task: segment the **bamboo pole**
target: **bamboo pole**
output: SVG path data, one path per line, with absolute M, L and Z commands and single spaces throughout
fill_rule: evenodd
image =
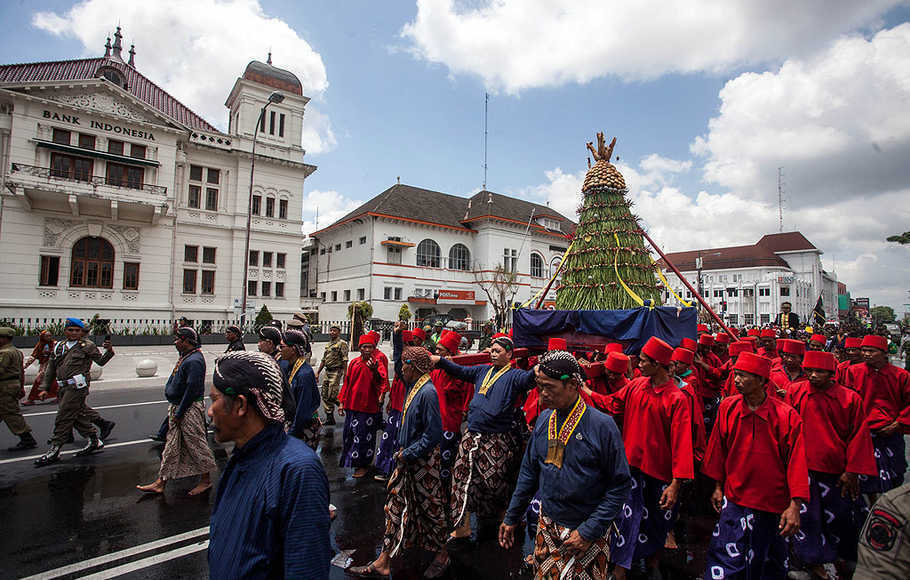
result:
M 734 334 L 724 323 L 720 317 L 716 314 L 698 292 L 688 281 L 662 251 L 644 230 L 640 231 L 644 237 L 655 250 L 668 266 L 687 288 L 712 317 L 734 341 L 740 341 L 739 337 Z

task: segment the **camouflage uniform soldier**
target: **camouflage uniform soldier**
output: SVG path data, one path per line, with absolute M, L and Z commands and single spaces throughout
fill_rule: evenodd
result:
M 884 493 L 875 504 L 861 532 L 858 553 L 858 564 L 853 578 L 858 580 L 910 578 L 910 484 L 906 484 Z
M 330 329 L 330 343 L 325 347 L 324 355 L 316 372 L 317 378 L 324 368 L 325 372 L 323 380 L 321 394 L 326 418 L 325 425 L 335 425 L 334 411 L 335 406 L 339 404 L 337 399 L 348 361 L 348 344 L 340 338 L 340 327 L 333 325 Z
M 37 444 L 21 412 L 18 400 L 24 396 L 24 381 L 23 354 L 11 344 L 15 329 L 8 327 L 0 327 L 0 421 L 5 422 L 12 433 L 20 438 L 19 443 L 15 446 L 8 448 L 9 451 L 19 451 L 34 448 Z
M 103 355 L 95 344 L 83 338 L 84 332 L 84 323 L 79 319 L 67 318 L 64 331 L 66 339 L 58 342 L 48 364 L 41 390 L 46 393 L 50 388 L 52 381 L 57 381 L 59 386 L 58 397 L 59 402 L 50 449 L 41 457 L 34 461 L 37 466 L 47 465 L 58 461 L 61 448 L 66 442 L 74 427 L 88 441 L 87 445 L 76 453 L 77 456 L 87 455 L 103 448 L 104 444 L 91 422 L 96 412 L 86 405 L 92 361 L 102 366 L 114 357 L 114 352 L 110 341 L 105 341 L 103 345 L 106 351 Z

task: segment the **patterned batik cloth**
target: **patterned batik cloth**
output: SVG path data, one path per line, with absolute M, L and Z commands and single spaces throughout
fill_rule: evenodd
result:
M 706 437 L 709 437 L 716 419 L 719 405 L 721 400 L 720 397 L 704 397 L 702 398 L 704 413 L 703 412 L 706 433 Z
M 389 409 L 387 418 L 384 423 L 379 445 L 375 458 L 374 465 L 378 470 L 388 476 L 391 474 L 395 467 L 395 463 L 394 456 L 400 447 L 398 441 L 398 436 L 401 426 L 402 412 L 393 409 Z
M 736 504 L 724 498 L 718 522 L 714 529 L 707 556 L 705 580 L 733 579 L 754 580 L 773 580 L 786 578 L 788 564 L 786 540 L 779 534 L 780 515 L 744 507 Z
M 426 460 L 418 459 L 412 463 L 398 462 L 387 484 L 387 499 L 385 507 L 386 523 L 383 541 L 383 550 L 393 558 L 403 550 L 415 548 L 436 552 L 444 547 L 448 534 L 443 486 L 440 474 L 441 457 L 438 445 Z
M 456 458 L 461 438 L 461 432 L 443 431 L 443 437 L 440 443 L 441 455 L 441 474 L 448 487 L 450 487 L 452 471 Z
M 541 501 L 539 489 L 533 497 L 526 510 L 525 517 L 527 524 L 527 530 L 528 538 L 532 540 L 536 539 L 541 512 Z
M 170 405 L 168 413 L 168 428 L 165 445 L 162 453 L 159 477 L 163 480 L 175 479 L 208 473 L 216 470 L 216 464 L 206 436 L 205 407 L 203 401 L 195 401 L 178 421 L 175 417 L 176 405 Z
M 520 459 L 522 452 L 514 432 L 492 433 L 476 433 L 467 430 L 462 438 L 453 470 L 452 517 L 452 526 L 456 528 L 462 525 L 464 518 L 470 513 L 475 513 L 481 518 L 499 517 L 507 507 L 516 483 L 517 473 L 516 456 Z
M 317 417 L 315 417 L 303 428 L 300 439 L 306 443 L 311 448 L 316 451 L 320 440 L 322 427 L 322 421 Z
M 583 555 L 567 558 L 561 550 L 564 541 L 569 538 L 573 529 L 557 524 L 542 512 L 540 518 L 534 545 L 534 558 L 535 580 L 559 580 L 563 578 L 577 580 L 605 580 L 607 576 L 607 566 L 610 559 L 609 534 L 595 540 Z
M 905 453 L 905 444 L 904 435 L 899 432 L 888 436 L 872 435 L 875 459 L 879 473 L 878 477 L 873 476 L 859 475 L 862 493 L 883 493 L 902 485 L 908 466 Z
M 343 447 L 339 463 L 340 467 L 347 467 L 360 468 L 370 466 L 373 460 L 376 441 L 376 432 L 381 421 L 381 413 L 370 413 L 345 410 L 345 423 L 343 431 Z
M 861 499 L 855 500 L 841 495 L 841 489 L 838 485 L 839 475 L 809 471 L 810 497 L 808 503 L 803 504 L 800 514 L 800 528 L 790 539 L 794 554 L 805 564 L 814 565 L 834 562 L 838 557 L 855 563 L 857 554 L 858 533 L 863 524 Z
M 668 484 L 645 474 L 636 468 L 629 467 L 632 478 L 632 487 L 629 500 L 623 506 L 617 521 L 618 531 L 612 539 L 611 551 L 613 562 L 617 565 L 629 570 L 634 561 L 651 556 L 664 546 L 668 532 L 673 528 L 678 507 L 678 503 L 670 510 L 659 510 L 660 498 Z

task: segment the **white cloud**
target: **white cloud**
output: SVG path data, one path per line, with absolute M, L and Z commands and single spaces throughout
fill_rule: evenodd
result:
M 780 0 L 645 0 L 620 4 L 601 0 L 491 0 L 479 3 L 450 0 L 418 0 L 415 19 L 403 27 L 401 35 L 412 43 L 412 53 L 428 62 L 444 64 L 452 74 L 468 73 L 480 76 L 488 87 L 514 93 L 529 88 L 587 82 L 596 78 L 613 75 L 629 80 L 653 79 L 668 73 L 720 72 L 744 65 L 766 62 L 811 52 L 838 35 L 878 23 L 879 17 L 902 0 L 803 0 L 799 2 Z
M 334 190 L 313 190 L 305 196 L 303 207 L 303 234 L 308 234 L 330 225 L 365 202 L 351 199 Z
M 227 111 L 224 104 L 231 88 L 250 60 L 265 60 L 268 50 L 272 51 L 274 65 L 292 71 L 301 81 L 305 95 L 319 100 L 329 85 L 322 57 L 284 21 L 266 14 L 257 0 L 157 0 L 153 2 L 122 2 L 118 0 L 83 0 L 65 12 L 38 12 L 31 21 L 35 27 L 56 35 L 75 38 L 82 42 L 85 56 L 99 56 L 103 54 L 105 38 L 112 35 L 116 24 L 121 23 L 124 39 L 124 57 L 131 43 L 135 43 L 137 69 L 215 126 L 225 130 L 227 123 Z M 318 112 L 311 102 L 306 111 L 304 146 L 309 152 L 322 152 L 332 148 L 336 143 L 328 118 Z

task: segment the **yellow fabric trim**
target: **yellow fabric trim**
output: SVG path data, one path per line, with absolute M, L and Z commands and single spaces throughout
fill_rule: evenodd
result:
M 622 287 L 639 306 L 644 306 L 644 300 L 625 283 L 620 276 L 618 269 L 618 259 L 620 242 L 617 234 L 614 232 L 614 237 L 617 246 L 614 255 L 614 270 L 618 280 Z M 653 309 L 653 304 L 649 307 Z
M 685 307 L 692 307 L 692 303 L 684 300 L 672 289 L 668 281 L 663 274 L 659 267 L 656 267 L 655 269 L 659 278 L 664 285 L 671 294 Z M 652 263 L 656 265 L 655 261 L 652 256 L 651 259 Z

